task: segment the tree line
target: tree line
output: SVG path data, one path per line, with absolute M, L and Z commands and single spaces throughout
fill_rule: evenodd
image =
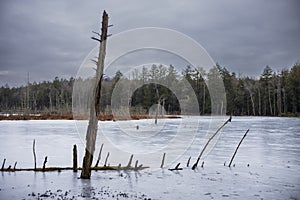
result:
M 268 65 L 264 68 L 261 75 L 256 78 L 245 76 L 237 76 L 236 72 L 231 72 L 218 64 L 207 72 L 202 67 L 194 68 L 190 66 L 185 67 L 183 71 L 179 72 L 171 65 L 167 67 L 160 65 L 154 65 L 147 67 L 143 67 L 140 71 L 136 70 L 131 76 L 125 76 L 118 70 L 113 77 L 104 76 L 103 80 L 101 96 L 100 109 L 102 113 L 107 114 L 111 113 L 111 106 L 113 100 L 126 99 L 114 104 L 116 105 L 130 105 L 132 114 L 147 114 L 150 108 L 155 104 L 160 104 L 164 109 L 166 113 L 173 114 L 178 114 L 182 113 L 184 108 L 187 113 L 194 108 L 188 103 L 184 106 L 179 103 L 180 101 L 176 95 L 176 91 L 183 93 L 186 89 L 181 80 L 185 79 L 192 88 L 196 96 L 200 114 L 207 115 L 211 113 L 211 103 L 210 94 L 205 82 L 210 80 L 212 76 L 217 74 L 223 81 L 225 88 L 227 104 L 226 110 L 226 114 L 256 116 L 299 116 L 300 110 L 300 63 L 296 63 L 290 70 L 284 69 L 279 72 L 275 72 Z M 77 79 L 71 78 L 67 80 L 56 77 L 53 81 L 36 82 L 30 83 L 26 86 L 14 87 L 10 87 L 7 85 L 0 87 L 0 113 L 35 113 L 64 114 L 72 112 L 72 94 L 74 82 L 83 85 L 82 89 L 79 93 L 84 99 L 88 94 L 91 80 Z M 132 94 L 126 101 L 128 94 Z M 111 98 L 114 92 L 114 99 Z M 136 88 L 135 85 L 142 86 Z M 135 90 L 130 91 L 131 87 Z

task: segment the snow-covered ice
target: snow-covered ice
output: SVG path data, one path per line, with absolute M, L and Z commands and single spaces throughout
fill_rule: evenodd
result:
M 117 194 L 129 194 L 119 198 L 183 199 L 300 199 L 300 118 L 254 117 L 233 117 L 232 122 L 225 126 L 212 149 L 206 152 L 204 159 L 204 168 L 199 167 L 194 171 L 186 167 L 188 157 L 192 155 L 191 164 L 194 163 L 204 143 L 208 138 L 207 130 L 212 126 L 210 117 L 183 117 L 183 119 L 161 119 L 156 127 L 153 120 L 122 121 L 118 122 L 99 122 L 99 132 L 95 156 L 96 158 L 101 144 L 105 140 L 101 161 L 102 165 L 106 154 L 109 150 L 111 154 L 109 161 L 110 165 L 127 164 L 130 154 L 134 154 L 134 160 L 139 158 L 139 162 L 152 167 L 139 172 L 113 171 L 93 171 L 91 181 L 78 179 L 80 172 L 75 173 L 71 171 L 53 172 L 1 172 L 0 183 L 0 199 L 35 199 L 50 190 L 57 195 L 64 193 L 69 198 L 75 197 L 79 199 L 93 198 L 116 199 Z M 79 162 L 80 166 L 84 151 L 84 121 L 52 120 L 46 121 L 0 121 L 0 162 L 6 157 L 6 167 L 18 161 L 17 168 L 33 167 L 32 144 L 34 138 L 36 142 L 36 147 L 38 166 L 42 166 L 44 157 L 48 156 L 47 166 L 72 166 L 72 148 L 74 144 L 78 144 Z M 250 131 L 241 146 L 234 160 L 235 167 L 228 168 L 224 163 L 228 164 L 237 145 L 248 127 Z M 180 171 L 171 171 L 159 168 L 161 162 L 162 154 L 166 150 L 166 164 L 173 168 L 179 161 L 184 169 Z M 173 143 L 178 134 L 181 142 Z M 105 195 L 104 191 L 108 191 L 109 195 Z

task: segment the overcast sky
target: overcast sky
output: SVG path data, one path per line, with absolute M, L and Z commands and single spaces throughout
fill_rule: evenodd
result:
M 110 33 L 115 34 L 129 29 L 143 27 L 161 27 L 173 29 L 188 35 L 202 45 L 216 62 L 230 70 L 245 76 L 257 76 L 261 74 L 264 67 L 268 65 L 276 71 L 285 68 L 289 68 L 300 59 L 300 1 L 296 0 L 228 0 L 224 1 L 210 0 L 189 0 L 185 1 L 179 0 L 109 0 L 105 1 L 95 0 L 84 1 L 80 0 L 0 0 L 0 85 L 8 84 L 14 86 L 26 84 L 28 71 L 30 75 L 30 81 L 52 80 L 56 76 L 64 78 L 75 76 L 81 63 L 90 50 L 95 47 L 96 42 L 90 39 L 92 31 L 99 30 L 101 13 L 105 8 L 110 16 L 110 23 L 115 25 L 110 29 Z

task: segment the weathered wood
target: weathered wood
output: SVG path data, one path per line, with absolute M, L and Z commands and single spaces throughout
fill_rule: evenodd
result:
M 1 170 L 4 170 L 6 159 L 4 158 L 2 165 Z
M 102 20 L 101 36 L 100 41 L 99 54 L 98 58 L 96 74 L 95 83 L 93 91 L 93 95 L 91 99 L 90 116 L 89 123 L 86 136 L 86 142 L 85 155 L 83 160 L 81 176 L 82 179 L 90 179 L 91 175 L 91 167 L 93 159 L 93 155 L 95 150 L 95 145 L 98 127 L 98 121 L 100 110 L 101 83 L 103 75 L 104 63 L 106 51 L 107 32 L 108 24 L 108 15 L 105 10 L 103 13 Z
M 44 172 L 58 171 L 59 172 L 64 171 L 73 170 L 73 167 L 46 167 L 45 169 L 41 168 L 35 168 L 37 169 L 31 168 L 25 168 L 21 169 L 15 168 L 17 169 L 12 169 L 10 165 L 10 168 L 7 168 L 0 171 L 6 172 L 21 171 L 27 171 Z M 133 170 L 133 171 L 146 169 L 150 167 L 144 167 L 142 164 L 137 167 L 138 168 L 134 167 L 130 167 L 128 168 L 127 166 L 121 167 L 120 165 L 116 166 L 105 166 L 91 167 L 91 170 L 97 171 L 106 170 Z M 81 166 L 80 168 L 77 168 L 77 170 L 82 170 Z
M 14 171 L 16 169 L 17 161 L 14 163 L 14 169 L 13 167 Z
M 34 169 L 36 169 L 36 158 L 35 145 L 35 140 L 34 138 L 33 145 L 33 149 L 34 163 Z
M 77 172 L 78 165 L 77 156 L 77 145 L 75 145 L 77 144 L 73 145 L 73 171 L 76 172 Z
M 163 156 L 160 168 L 163 168 L 165 160 L 165 157 L 166 153 L 164 153 Z
M 99 152 L 97 161 L 95 165 L 95 167 L 98 167 L 99 162 L 100 162 L 102 150 L 104 145 L 103 142 L 100 148 L 100 151 Z
M 43 170 L 45 170 L 47 161 L 47 156 L 46 156 L 43 163 Z
M 230 116 L 228 120 L 226 120 L 222 126 L 212 135 L 209 139 L 200 153 L 195 164 L 193 165 L 192 169 L 194 170 L 197 166 L 201 158 L 201 157 L 209 144 L 212 140 L 223 127 L 229 122 L 231 122 L 232 118 L 232 116 Z
M 230 167 L 237 152 L 242 142 L 246 136 L 249 131 L 249 128 L 245 133 L 241 140 L 240 141 L 232 157 L 228 167 Z
M 129 161 L 127 165 L 127 167 L 131 167 L 132 159 L 133 159 L 133 155 L 131 155 Z
M 105 160 L 104 167 L 108 166 L 107 165 L 107 163 L 110 153 L 108 152 Z
M 180 164 L 179 162 L 175 167 L 175 168 L 169 169 L 167 169 L 171 171 L 178 170 L 183 170 L 183 168 L 179 168 Z
M 190 156 L 187 162 L 187 167 L 189 167 L 190 159 L 191 161 L 191 156 Z

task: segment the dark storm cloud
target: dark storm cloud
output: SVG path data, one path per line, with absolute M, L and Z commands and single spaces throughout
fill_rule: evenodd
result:
M 289 67 L 300 59 L 300 44 L 299 1 L 295 0 L 269 0 L 263 1 L 259 0 L 201 1 L 196 0 L 184 1 L 167 0 L 163 1 L 130 0 L 125 2 L 121 0 L 109 1 L 74 1 L 64 0 L 44 1 L 30 0 L 26 1 L 16 0 L 5 0 L 0 2 L 0 85 L 7 83 L 14 85 L 25 84 L 27 77 L 27 72 L 30 72 L 31 81 L 49 80 L 56 76 L 67 77 L 76 75 L 79 66 L 85 56 L 97 43 L 89 39 L 92 30 L 99 30 L 101 11 L 106 9 L 110 16 L 110 21 L 115 26 L 109 30 L 114 34 L 128 29 L 149 26 L 153 26 L 171 28 L 186 34 L 194 39 L 206 48 L 215 61 L 231 70 L 243 75 L 258 76 L 266 65 L 270 65 L 275 71 L 284 67 Z

